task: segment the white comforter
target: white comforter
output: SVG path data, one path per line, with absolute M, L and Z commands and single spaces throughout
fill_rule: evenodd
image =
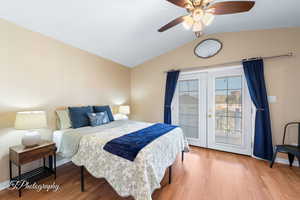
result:
M 148 127 L 153 124 L 148 123 L 131 121 L 127 121 L 116 127 L 103 130 L 92 134 L 86 135 L 81 137 L 79 148 L 77 153 L 72 158 L 73 163 L 79 166 L 84 166 L 95 178 L 105 178 L 120 196 L 126 197 L 131 195 L 137 200 L 151 200 L 151 195 L 154 190 L 160 187 L 160 183 L 164 175 L 165 171 L 175 160 L 177 155 L 187 147 L 187 144 L 182 131 L 180 128 L 176 128 L 153 141 L 140 151 L 136 158 L 133 162 L 120 157 L 103 150 L 104 145 L 109 141 L 120 136 Z

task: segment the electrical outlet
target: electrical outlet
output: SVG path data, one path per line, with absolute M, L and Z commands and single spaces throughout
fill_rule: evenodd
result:
M 277 99 L 277 97 L 275 96 L 268 96 L 268 99 L 269 103 L 276 103 Z

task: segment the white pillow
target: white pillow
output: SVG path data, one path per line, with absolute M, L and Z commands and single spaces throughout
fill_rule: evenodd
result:
M 56 112 L 57 114 L 59 123 L 58 124 L 59 129 L 67 129 L 71 127 L 71 121 L 70 119 L 68 110 L 57 110 Z

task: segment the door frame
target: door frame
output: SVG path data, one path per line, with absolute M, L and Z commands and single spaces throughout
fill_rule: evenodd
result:
M 230 71 L 237 69 L 238 70 L 242 70 L 242 65 L 233 65 L 235 66 L 218 67 L 209 69 L 205 69 L 192 71 L 180 72 L 179 76 L 178 81 L 183 80 L 189 80 L 195 78 L 198 74 L 205 77 L 201 77 L 204 81 L 201 86 L 201 82 L 199 78 L 200 87 L 199 87 L 200 90 L 206 91 L 206 97 L 200 97 L 200 91 L 199 94 L 199 115 L 201 110 L 203 111 L 202 116 L 199 116 L 199 132 L 200 142 L 192 139 L 188 139 L 189 144 L 206 148 L 212 148 L 217 150 L 226 151 L 230 151 L 230 152 L 252 156 L 253 154 L 254 123 L 254 116 L 255 112 L 253 112 L 255 108 L 250 98 L 246 80 L 244 75 L 242 71 L 243 79 L 243 86 L 244 84 L 243 90 L 244 94 L 248 96 L 250 100 L 247 104 L 250 109 L 250 119 L 250 123 L 245 123 L 245 119 L 243 117 L 243 125 L 246 125 L 248 130 L 247 132 L 247 136 L 249 140 L 247 147 L 239 152 L 235 152 L 229 145 L 224 148 L 216 148 L 213 145 L 210 147 L 208 139 L 209 124 L 208 115 L 208 104 L 210 100 L 208 96 L 209 84 L 208 85 L 209 79 L 209 73 L 214 73 L 222 71 L 228 71 L 228 74 L 230 74 Z M 179 98 L 178 91 L 176 88 L 172 104 L 172 124 L 179 124 L 178 106 L 179 108 L 178 100 Z M 205 127 L 205 132 L 201 130 L 200 127 Z M 200 121 L 202 117 L 205 120 Z M 201 106 L 200 102 L 204 102 Z M 206 87 L 201 89 L 201 87 Z M 245 99 L 243 97 L 243 102 Z

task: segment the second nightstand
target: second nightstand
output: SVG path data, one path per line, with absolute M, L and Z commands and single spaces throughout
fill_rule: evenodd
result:
M 10 176 L 10 180 L 11 184 L 20 181 L 25 181 L 29 183 L 33 183 L 41 179 L 53 175 L 56 179 L 56 148 L 55 143 L 50 141 L 42 140 L 38 146 L 27 148 L 22 145 L 18 145 L 16 146 L 10 147 L 9 151 L 9 155 L 10 161 L 9 160 Z M 21 174 L 21 165 L 31 162 L 39 159 L 43 159 L 43 166 L 29 172 Z M 12 172 L 12 163 L 18 166 L 18 176 L 13 177 Z M 46 165 L 45 158 L 48 157 L 49 161 L 48 167 Z M 19 188 L 19 198 L 21 195 L 21 189 L 23 188 Z

